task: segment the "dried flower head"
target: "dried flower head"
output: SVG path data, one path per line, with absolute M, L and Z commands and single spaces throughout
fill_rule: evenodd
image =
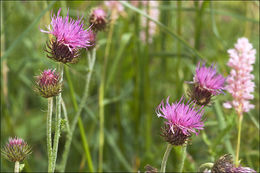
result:
M 250 102 L 254 97 L 252 93 L 254 90 L 255 85 L 253 81 L 254 77 L 254 75 L 250 73 L 253 71 L 253 65 L 251 65 L 255 63 L 255 58 L 256 50 L 252 48 L 254 47 L 249 42 L 247 38 L 240 38 L 235 45 L 235 49 L 229 49 L 228 51 L 230 59 L 229 60 L 227 64 L 228 66 L 232 68 L 230 74 L 231 75 L 227 77 L 227 84 L 225 89 L 232 95 L 233 99 L 234 100 L 224 103 L 224 107 L 226 108 L 230 108 L 234 107 L 238 113 L 242 114 L 244 112 L 249 112 L 249 110 L 254 108 L 254 105 L 250 104 L 249 100 Z
M 227 173 L 225 172 L 234 173 L 255 173 L 257 172 L 248 167 L 240 167 L 242 166 L 236 167 L 233 163 L 233 158 L 231 154 L 226 154 L 222 156 L 216 161 L 211 169 L 211 172 L 214 173 Z
M 152 165 L 147 164 L 145 167 L 146 170 L 145 173 L 157 173 L 158 171 L 158 169 L 151 166 Z
M 55 13 L 52 17 L 51 24 L 52 28 L 51 29 L 49 25 L 48 27 L 48 31 L 41 30 L 41 32 L 52 34 L 55 38 L 50 41 L 47 44 L 47 48 L 46 50 L 49 55 L 47 56 L 50 58 L 56 61 L 58 61 L 64 63 L 74 63 L 78 61 L 74 60 L 77 58 L 79 54 L 78 53 L 79 49 L 83 48 L 87 48 L 88 46 L 92 46 L 89 41 L 88 38 L 88 30 L 83 28 L 84 26 L 83 22 L 82 21 L 82 17 L 75 20 L 71 19 L 73 18 L 69 18 L 69 13 L 66 14 L 68 15 L 64 18 L 63 19 L 60 15 L 61 9 L 59 9 L 59 10 L 56 17 Z
M 179 102 L 173 103 L 170 106 L 169 101 L 169 96 L 166 101 L 166 105 L 164 105 L 164 101 L 162 99 L 162 101 L 157 108 L 156 111 L 158 117 L 162 117 L 166 119 L 165 125 L 166 126 L 162 128 L 162 136 L 164 136 L 165 140 L 173 145 L 181 145 L 185 144 L 188 139 L 191 135 L 194 132 L 197 136 L 200 130 L 204 129 L 203 128 L 204 124 L 202 120 L 203 112 L 204 114 L 203 106 L 197 110 L 194 106 L 192 102 L 184 103 L 183 98 L 181 98 Z
M 62 83 L 60 83 L 60 76 L 57 72 L 56 74 L 55 68 L 54 70 L 48 69 L 49 70 L 44 70 L 40 75 L 36 77 L 36 85 L 35 89 L 37 93 L 38 93 L 42 96 L 46 98 L 52 97 L 57 95 L 61 92 L 62 88 Z
M 188 94 L 192 100 L 196 101 L 196 104 L 205 106 L 210 103 L 212 97 L 217 95 L 221 93 L 223 93 L 224 87 L 225 79 L 222 75 L 217 73 L 216 69 L 217 68 L 212 65 L 210 67 L 206 67 L 204 63 L 201 68 L 200 64 L 199 62 L 196 69 L 196 73 L 194 76 L 193 81 L 188 83 L 193 84 L 191 89 Z
M 90 24 L 92 29 L 97 32 L 97 31 L 101 31 L 105 29 L 107 24 L 107 15 L 105 11 L 101 8 L 98 8 L 94 9 L 91 13 L 89 21 Z
M 9 138 L 9 140 L 6 144 L 1 150 L 1 154 L 8 160 L 12 162 L 16 162 L 16 161 L 20 162 L 24 160 L 30 153 L 31 155 L 31 147 L 22 139 L 16 137 L 14 138 Z

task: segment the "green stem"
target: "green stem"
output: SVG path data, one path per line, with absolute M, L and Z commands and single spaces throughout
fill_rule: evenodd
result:
M 180 42 L 177 42 L 177 51 L 178 57 L 176 66 L 177 72 L 177 76 L 176 74 L 177 80 L 177 82 L 176 82 L 178 86 L 177 89 L 178 96 L 181 96 L 179 95 L 184 92 L 182 92 L 183 87 L 181 86 L 183 82 L 181 82 L 181 75 L 182 71 L 180 67 L 181 59 L 182 46 Z M 182 12 L 181 7 L 182 9 L 182 3 L 181 1 L 177 1 L 177 19 L 176 23 L 177 27 L 177 33 L 180 37 L 182 33 Z
M 111 16 L 112 21 L 111 22 L 108 35 L 107 43 L 105 51 L 104 60 L 103 71 L 101 79 L 101 82 L 99 90 L 99 123 L 100 127 L 99 136 L 99 158 L 98 167 L 98 171 L 101 172 L 103 171 L 103 155 L 104 137 L 104 104 L 105 86 L 105 78 L 107 65 L 107 61 L 111 44 L 112 42 L 112 37 L 114 26 L 116 11 L 114 10 L 113 9 Z
M 161 165 L 161 170 L 160 171 L 161 173 L 165 173 L 166 167 L 167 162 L 169 154 L 173 146 L 170 144 L 168 144 L 165 152 L 163 158 Z
M 179 166 L 179 171 L 177 171 L 181 173 L 183 170 L 185 160 L 186 156 L 187 144 L 184 144 L 184 146 L 182 146 L 181 160 L 180 167 Z
M 88 96 L 89 87 L 95 62 L 96 58 L 96 50 L 94 49 L 93 48 L 92 57 L 88 57 L 89 62 L 88 63 L 88 72 L 86 75 L 86 82 L 83 96 L 80 103 L 79 108 L 78 107 L 75 96 L 74 95 L 74 90 L 72 82 L 70 81 L 70 77 L 68 72 L 66 69 L 66 74 L 71 91 L 72 99 L 74 106 L 76 112 L 77 112 L 73 120 L 70 131 L 67 135 L 67 140 L 65 144 L 65 147 L 64 152 L 62 156 L 62 159 L 60 168 L 60 172 L 64 172 L 65 170 L 69 152 L 70 150 L 72 139 L 75 129 L 77 123 L 77 121 L 79 126 L 81 137 L 82 137 L 83 145 L 85 152 L 90 172 L 94 172 L 93 164 L 87 140 L 86 140 L 84 127 L 80 116 L 83 109 L 86 103 Z
M 239 118 L 238 121 L 238 136 L 237 141 L 236 156 L 235 163 L 238 168 L 239 165 L 239 155 L 240 147 L 241 135 L 241 131 L 242 125 L 243 115 L 240 113 L 238 113 Z
M 49 97 L 51 98 L 48 98 L 48 103 L 47 120 L 47 143 L 48 159 L 48 172 L 51 172 L 53 168 L 52 161 L 52 153 L 53 155 L 52 146 L 52 137 L 51 133 L 52 123 L 52 117 L 53 101 L 53 97 Z
M 201 172 L 205 171 L 205 169 L 207 169 L 211 170 L 212 166 L 213 168 L 214 163 L 205 163 L 200 166 L 198 171 Z
M 15 164 L 14 173 L 19 173 L 19 161 L 16 161 Z
M 53 165 L 52 165 L 53 167 L 52 172 L 56 171 L 55 170 L 56 161 L 57 157 L 58 148 L 60 133 L 61 114 L 61 93 L 59 93 L 57 97 L 56 95 L 56 108 L 55 125 L 55 133 L 54 138 L 53 151 L 52 155 L 53 153 L 52 159 Z M 60 81 L 62 84 L 63 80 L 63 69 L 64 65 L 60 63 L 59 64 L 58 68 L 59 67 L 60 77 Z

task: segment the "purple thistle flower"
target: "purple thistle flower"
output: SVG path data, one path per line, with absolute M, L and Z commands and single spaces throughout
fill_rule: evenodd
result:
M 204 124 L 201 118 L 204 112 L 204 110 L 202 110 L 203 106 L 199 109 L 198 110 L 193 106 L 195 105 L 191 105 L 193 102 L 184 103 L 183 98 L 180 99 L 180 101 L 175 103 L 169 104 L 169 96 L 166 101 L 166 105 L 165 106 L 163 99 L 162 101 L 157 108 L 156 111 L 158 117 L 162 117 L 166 119 L 165 126 L 162 132 L 162 136 L 165 137 L 166 141 L 172 144 L 173 145 L 181 145 L 185 143 L 187 139 L 191 136 L 191 133 L 196 133 L 194 134 L 198 135 L 199 131 L 203 129 Z
M 48 69 L 49 70 L 44 70 L 40 75 L 36 77 L 36 85 L 35 90 L 42 96 L 46 98 L 52 97 L 57 95 L 61 92 L 62 88 L 62 84 L 60 82 L 60 76 L 59 74 L 55 72 L 55 68 L 54 70 Z
M 50 49 L 45 51 L 51 55 L 48 55 L 48 57 L 54 60 L 65 63 L 72 63 L 76 62 L 75 60 L 78 56 L 78 50 L 81 48 L 86 48 L 93 45 L 91 45 L 89 40 L 88 39 L 88 35 L 89 31 L 88 30 L 83 28 L 84 26 L 82 19 L 83 17 L 79 18 L 76 20 L 69 18 L 69 12 L 68 12 L 66 17 L 64 18 L 60 16 L 61 9 L 59 9 L 59 10 L 56 17 L 55 13 L 52 17 L 51 23 L 52 29 L 49 24 L 48 28 L 47 26 L 47 31 L 41 29 L 40 31 L 46 33 L 51 34 L 55 36 L 55 39 L 50 41 L 46 46 Z
M 233 173 L 256 173 L 256 171 L 248 167 L 240 167 L 242 166 L 236 168 L 232 168 L 230 172 Z
M 9 138 L 9 140 L 6 144 L 1 150 L 2 155 L 8 160 L 12 162 L 14 162 L 19 161 L 17 162 L 23 161 L 30 153 L 31 155 L 31 148 L 23 139 L 15 137 L 16 138 Z
M 97 31 L 101 31 L 105 29 L 107 24 L 107 15 L 105 11 L 101 8 L 98 8 L 94 9 L 91 13 L 89 21 L 90 24 L 92 29 L 97 32 Z
M 201 67 L 199 62 L 196 69 L 196 73 L 194 76 L 193 81 L 188 83 L 194 84 L 189 94 L 192 100 L 196 101 L 196 104 L 201 105 L 206 105 L 211 102 L 210 101 L 212 96 L 215 96 L 221 93 L 223 93 L 224 87 L 225 79 L 222 75 L 217 73 L 216 68 L 213 64 L 209 67 L 205 67 L 205 62 Z

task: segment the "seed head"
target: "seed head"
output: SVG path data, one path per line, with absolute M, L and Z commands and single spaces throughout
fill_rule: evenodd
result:
M 30 153 L 31 155 L 31 147 L 22 139 L 16 137 L 14 138 L 9 138 L 9 140 L 6 144 L 1 150 L 2 155 L 8 160 L 12 162 L 16 162 L 16 161 L 20 162 L 27 158 Z
M 169 101 L 169 96 L 166 101 L 166 105 L 164 105 L 164 101 L 161 102 L 157 108 L 156 111 L 158 117 L 162 117 L 166 120 L 165 125 L 162 129 L 162 135 L 165 139 L 165 140 L 173 145 L 181 145 L 185 144 L 185 143 L 191 135 L 194 132 L 197 136 L 199 132 L 199 130 L 203 129 L 204 124 L 202 120 L 201 119 L 203 115 L 204 111 L 202 106 L 200 109 L 196 109 L 193 104 L 193 106 L 191 106 L 192 102 L 184 103 L 183 98 L 181 98 L 179 102 L 172 103 L 170 106 Z
M 38 93 L 42 96 L 46 98 L 52 97 L 57 95 L 61 92 L 62 88 L 62 83 L 60 83 L 60 76 L 59 74 L 55 72 L 55 68 L 54 70 L 48 69 L 49 70 L 44 70 L 40 75 L 36 77 L 36 85 L 35 89 L 37 93 Z
M 95 8 L 97 9 L 93 9 L 93 11 L 91 13 L 90 17 L 89 22 L 91 26 L 91 27 L 95 32 L 104 30 L 106 28 L 107 22 L 107 15 L 105 11 L 101 8 Z

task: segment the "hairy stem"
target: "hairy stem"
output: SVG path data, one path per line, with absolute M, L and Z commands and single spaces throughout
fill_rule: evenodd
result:
M 170 144 L 168 144 L 164 155 L 163 158 L 161 165 L 161 170 L 160 171 L 161 173 L 165 173 L 166 167 L 167 162 L 169 154 L 173 146 Z
M 101 79 L 101 82 L 99 90 L 99 123 L 100 127 L 99 134 L 99 158 L 98 167 L 98 171 L 101 172 L 103 171 L 103 155 L 104 137 L 104 104 L 105 86 L 105 78 L 107 65 L 107 61 L 111 44 L 112 40 L 112 37 L 114 26 L 116 11 L 114 10 L 112 10 L 111 18 L 112 20 L 110 25 L 108 37 L 106 46 L 104 60 L 103 71 Z
M 60 130 L 61 114 L 61 93 L 59 93 L 57 97 L 56 95 L 56 108 L 55 125 L 55 133 L 54 137 L 53 152 L 53 158 L 52 156 L 53 164 L 52 162 L 53 166 L 52 172 L 56 171 L 55 170 L 56 161 L 57 157 L 58 147 L 60 134 Z M 59 63 L 60 80 L 61 84 L 63 80 L 63 69 L 64 65 L 61 63 Z
M 80 103 L 79 108 L 78 107 L 75 99 L 74 103 L 75 101 L 74 105 L 76 112 L 77 112 L 73 120 L 70 131 L 67 135 L 67 140 L 65 144 L 65 147 L 64 152 L 62 156 L 62 159 L 60 168 L 60 172 L 64 172 L 65 170 L 69 152 L 70 150 L 72 139 L 75 129 L 77 122 L 79 123 L 81 135 L 82 136 L 84 151 L 85 149 L 86 157 L 87 159 L 90 172 L 94 172 L 94 170 L 92 160 L 89 149 L 87 140 L 85 139 L 85 135 L 83 139 L 82 133 L 83 134 L 85 134 L 83 124 L 81 119 L 80 116 L 84 106 L 86 103 L 88 96 L 89 91 L 89 87 L 96 58 L 96 52 L 95 47 L 92 52 L 92 53 L 91 57 L 89 52 L 88 55 L 88 72 L 86 75 L 86 82 L 83 96 Z M 71 89 L 74 87 L 70 86 Z M 68 84 L 71 85 L 72 85 L 72 83 Z
M 19 173 L 19 161 L 16 161 L 15 164 L 14 173 Z
M 52 153 L 53 155 L 52 146 L 52 137 L 51 133 L 52 123 L 52 118 L 53 102 L 53 97 L 49 97 L 51 98 L 48 98 L 48 103 L 47 120 L 47 143 L 48 159 L 48 172 L 51 172 L 53 168 L 52 161 Z
M 187 144 L 184 144 L 184 146 L 182 146 L 181 160 L 180 166 L 178 172 L 180 172 L 181 173 L 183 170 L 185 160 L 186 156 Z

